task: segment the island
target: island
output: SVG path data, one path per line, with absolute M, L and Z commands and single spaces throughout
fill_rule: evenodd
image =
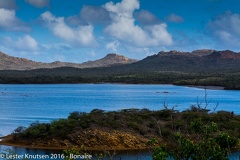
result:
M 19 146 L 28 148 L 51 149 L 67 150 L 73 148 L 87 152 L 94 151 L 112 151 L 116 152 L 140 150 L 147 151 L 152 151 L 153 155 L 157 154 L 159 148 L 165 147 L 166 151 L 171 151 L 171 154 L 177 155 L 184 150 L 184 145 L 189 145 L 193 147 L 201 146 L 202 151 L 212 148 L 211 153 L 220 152 L 225 156 L 234 151 L 240 151 L 239 136 L 240 116 L 231 112 L 223 111 L 211 112 L 204 107 L 192 106 L 190 108 L 181 112 L 174 109 L 166 108 L 162 110 L 153 111 L 146 109 L 124 109 L 117 111 L 106 111 L 99 109 L 93 109 L 90 113 L 80 112 L 73 112 L 69 114 L 68 118 L 64 119 L 55 120 L 50 123 L 33 123 L 27 128 L 21 126 L 15 129 L 13 133 L 3 138 L 0 144 L 4 145 Z M 191 150 L 191 147 L 185 146 Z

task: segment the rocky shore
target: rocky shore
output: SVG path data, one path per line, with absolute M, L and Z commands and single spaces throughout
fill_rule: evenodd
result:
M 54 149 L 61 150 L 75 148 L 94 151 L 114 150 L 118 151 L 131 150 L 148 150 L 147 142 L 151 139 L 135 133 L 117 130 L 113 130 L 96 128 L 89 128 L 81 132 L 68 135 L 67 139 L 61 140 L 63 139 L 40 139 L 40 138 L 32 140 L 15 140 L 12 134 L 5 137 L 1 137 L 0 145 L 15 146 L 27 148 L 44 149 Z
M 202 157 L 199 153 L 203 153 L 210 150 L 206 158 L 201 159 L 208 159 L 214 154 L 224 157 L 235 151 L 239 151 L 240 146 L 239 141 L 240 119 L 240 115 L 236 115 L 230 112 L 224 111 L 210 112 L 203 108 L 192 106 L 190 108 L 182 112 L 172 109 L 167 109 L 155 111 L 151 111 L 147 109 L 125 109 L 118 111 L 111 111 L 107 112 L 99 109 L 93 109 L 90 113 L 78 112 L 73 112 L 65 119 L 56 120 L 49 123 L 33 123 L 27 128 L 21 126 L 14 130 L 12 134 L 6 137 L 2 138 L 1 145 L 17 146 L 26 148 L 47 149 L 51 150 L 55 149 L 59 150 L 74 149 L 90 152 L 100 152 L 111 151 L 119 153 L 127 151 L 130 152 L 147 150 L 154 151 L 158 150 L 157 154 L 165 150 L 167 154 L 181 155 L 183 151 L 189 152 L 196 151 L 193 155 Z

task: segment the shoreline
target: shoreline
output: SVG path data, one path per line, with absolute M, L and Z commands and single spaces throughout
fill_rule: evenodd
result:
M 37 146 L 38 145 L 33 146 L 21 143 L 14 143 L 12 140 L 12 135 L 8 135 L 4 137 L 0 137 L 0 146 L 17 147 L 27 149 L 25 150 L 32 149 L 38 150 L 53 151 L 62 151 L 70 149 L 74 149 L 73 148 L 78 150 L 81 152 L 86 152 L 90 153 L 97 152 L 95 153 L 110 152 L 118 152 L 118 154 L 127 153 L 138 153 L 143 152 L 145 153 L 150 151 L 149 148 L 145 147 L 145 148 L 108 148 L 100 148 L 102 149 L 96 148 L 89 148 L 91 147 L 82 148 L 81 146 L 67 147 L 55 147 Z M 239 146 L 234 148 L 233 147 L 232 153 L 237 152 L 239 152 Z
M 232 139 L 232 144 L 228 146 L 229 153 L 234 152 L 240 152 L 239 136 L 239 132 L 236 130 L 240 123 L 240 116 L 235 115 L 227 112 L 213 113 L 212 114 L 196 111 L 193 107 L 193 110 L 188 110 L 184 112 L 176 112 L 176 114 L 168 115 L 164 117 L 170 110 L 151 111 L 142 109 L 140 110 L 125 110 L 117 112 L 102 112 L 102 110 L 94 110 L 83 118 L 82 115 L 71 115 L 65 122 L 69 122 L 73 123 L 74 119 L 80 119 L 89 120 L 93 123 L 87 128 L 77 128 L 69 132 L 64 132 L 64 135 L 68 135 L 67 137 L 62 135 L 59 129 L 51 131 L 50 137 L 42 136 L 39 132 L 38 137 L 30 132 L 33 131 L 39 131 L 44 130 L 41 133 L 46 133 L 47 129 L 43 130 L 44 126 L 52 127 L 56 127 L 56 124 L 46 125 L 37 125 L 33 128 L 30 128 L 25 132 L 10 134 L 4 137 L 0 137 L 0 145 L 9 146 L 18 147 L 24 151 L 28 151 L 28 149 L 33 149 L 37 152 L 47 151 L 55 153 L 73 149 L 82 153 L 103 153 L 110 152 L 108 153 L 126 154 L 130 153 L 134 154 L 139 153 L 146 153 L 159 146 L 163 145 L 167 145 L 169 150 L 173 149 L 174 145 L 178 139 L 175 139 L 176 133 L 178 133 L 195 144 L 200 144 L 202 139 L 213 140 L 213 144 L 218 144 L 217 138 L 221 138 L 223 134 Z M 200 121 L 203 125 L 203 131 L 198 134 L 192 132 L 191 128 L 183 128 L 182 126 L 188 125 L 189 127 L 199 116 L 204 116 L 206 121 Z M 223 124 L 225 127 L 209 133 L 210 139 L 206 137 L 204 126 L 209 127 L 210 119 L 217 128 L 219 124 Z M 178 128 L 182 127 L 181 134 L 176 130 L 176 126 L 172 126 L 173 118 L 177 122 L 183 124 Z M 168 129 L 168 132 L 163 133 L 158 124 Z M 81 123 L 86 121 L 77 121 L 73 124 Z M 227 147 L 222 146 L 218 145 L 221 149 L 225 149 Z M 236 124 L 232 127 L 228 128 L 231 124 Z M 116 122 L 113 125 L 110 121 Z M 157 124 L 156 124 L 151 120 L 155 120 Z M 96 123 L 102 121 L 106 123 Z M 144 128 L 136 128 L 138 127 L 146 127 Z M 141 119 L 140 118 L 144 120 L 145 124 Z M 197 139 L 199 136 L 201 139 Z M 158 118 L 163 117 L 164 119 Z M 173 137 L 175 140 L 172 141 Z M 66 130 L 63 126 L 62 128 Z
M 208 86 L 200 85 L 180 85 L 172 83 L 127 83 L 121 82 L 123 83 L 119 82 L 106 82 L 108 83 L 102 82 L 99 82 L 95 83 L 48 83 L 44 84 L 38 83 L 31 84 L 33 83 L 21 84 L 16 83 L 12 84 L 8 83 L 6 85 L 36 85 L 67 85 L 84 84 L 94 84 L 92 85 L 104 84 L 121 85 L 169 85 L 178 86 L 187 87 L 203 89 L 216 90 L 234 90 L 238 91 L 238 89 L 226 89 L 226 87 L 222 86 L 213 86 L 209 85 L 211 86 L 206 85 Z
M 93 152 L 103 152 L 105 151 L 116 152 L 116 151 L 120 153 L 131 152 L 131 153 L 140 152 L 145 152 L 149 151 L 147 147 L 143 148 L 124 148 L 120 147 L 116 148 L 111 147 L 110 149 L 109 147 L 103 148 L 105 147 L 101 148 L 87 147 L 82 148 L 82 146 L 77 146 L 67 147 L 61 146 L 63 147 L 54 147 L 34 145 L 30 145 L 19 142 L 13 142 L 12 135 L 6 135 L 8 136 L 0 137 L 0 146 L 3 145 L 3 146 L 16 147 L 27 149 L 47 150 L 57 151 L 61 151 L 70 149 L 74 148 L 80 151 Z
M 195 85 L 197 86 L 193 85 L 185 85 L 188 87 L 201 89 L 214 90 L 226 90 L 225 87 L 221 86 L 209 86 Z

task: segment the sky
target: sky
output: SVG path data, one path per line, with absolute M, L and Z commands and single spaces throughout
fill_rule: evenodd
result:
M 25 58 L 36 61 L 45 62 L 62 61 L 80 63 L 90 60 L 95 60 L 103 57 L 110 53 L 115 53 L 139 60 L 151 55 L 156 54 L 160 51 L 168 51 L 172 50 L 183 51 L 191 51 L 200 49 L 231 50 L 240 52 L 240 0 L 111 0 L 7 0 L 0 0 L 0 51 L 12 56 Z

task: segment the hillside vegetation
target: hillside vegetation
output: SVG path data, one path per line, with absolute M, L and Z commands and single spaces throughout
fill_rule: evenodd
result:
M 197 85 L 208 86 L 222 86 L 226 89 L 240 89 L 240 72 L 234 73 L 196 73 L 172 72 L 138 72 L 136 73 L 122 70 L 118 68 L 114 69 L 113 67 L 105 68 L 85 69 L 67 68 L 47 69 L 43 69 L 27 71 L 0 71 L 0 84 L 45 84 L 82 83 L 118 83 L 141 84 L 164 84 L 187 85 L 192 85 L 199 86 Z
M 207 159 L 212 157 L 212 159 L 226 159 L 227 155 L 234 151 L 240 151 L 239 138 L 240 140 L 240 116 L 233 113 L 224 111 L 212 112 L 199 106 L 191 106 L 191 108 L 181 112 L 179 112 L 173 108 L 169 110 L 166 106 L 164 110 L 154 111 L 146 109 L 125 109 L 117 111 L 111 111 L 107 112 L 103 110 L 95 109 L 89 113 L 81 112 L 73 112 L 65 119 L 54 120 L 50 123 L 32 123 L 28 128 L 22 127 L 18 127 L 12 134 L 12 139 L 1 142 L 6 144 L 17 144 L 39 148 L 41 147 L 50 148 L 68 149 L 75 148 L 81 148 L 83 145 L 85 150 L 96 150 L 100 151 L 113 150 L 118 151 L 120 150 L 147 149 L 153 153 L 153 159 L 164 159 L 170 155 L 176 159 L 192 158 L 195 159 Z
M 159 52 L 158 54 L 147 57 L 140 61 L 135 62 L 133 61 L 129 64 L 121 64 L 116 65 L 118 61 L 114 61 L 115 65 L 106 67 L 84 68 L 78 68 L 66 67 L 47 69 L 40 69 L 20 71 L 14 70 L 0 70 L 0 83 L 4 84 L 9 83 L 26 84 L 63 83 L 132 83 L 165 84 L 188 85 L 219 86 L 223 86 L 226 89 L 240 89 L 240 54 L 230 51 L 199 50 L 200 51 L 188 52 L 179 52 L 175 51 L 165 52 Z M 109 64 L 112 59 L 116 60 L 116 55 L 110 55 L 105 57 L 108 63 Z M 124 62 L 125 58 L 120 57 Z M 96 64 L 100 61 L 95 61 Z
M 6 145 L 14 145 L 26 147 L 52 149 L 82 149 L 87 152 L 94 151 L 114 151 L 118 152 L 128 150 L 149 150 L 152 154 L 154 160 L 162 160 L 169 156 L 175 159 L 211 159 L 215 160 L 220 159 L 227 159 L 227 156 L 234 151 L 240 151 L 240 116 L 228 111 L 216 111 L 217 107 L 212 111 L 208 110 L 208 101 L 206 95 L 203 103 L 198 103 L 183 111 L 178 111 L 175 106 L 169 108 L 166 103 L 163 104 L 164 109 L 154 111 L 147 109 L 124 109 L 116 111 L 106 111 L 99 109 L 94 109 L 89 113 L 77 111 L 70 113 L 68 117 L 64 119 L 54 120 L 49 123 L 44 123 L 34 122 L 28 127 L 19 126 L 14 132 L 0 143 Z

